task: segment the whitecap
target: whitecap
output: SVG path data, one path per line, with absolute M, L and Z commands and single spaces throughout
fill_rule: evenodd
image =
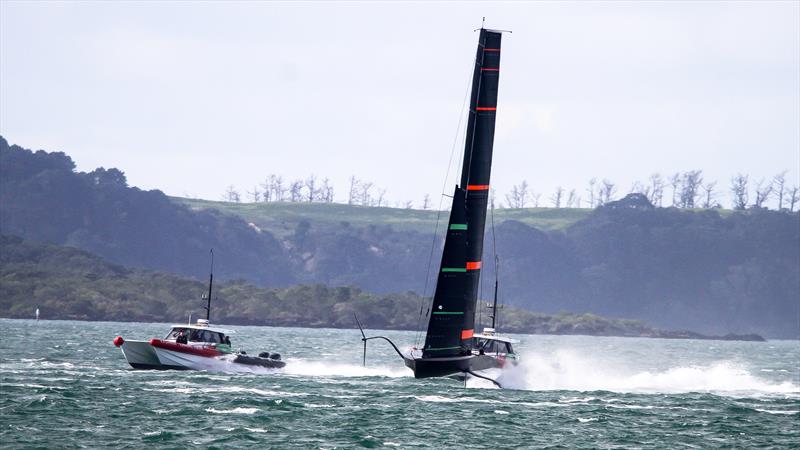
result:
M 212 408 L 208 408 L 204 411 L 216 414 L 253 414 L 260 410 L 257 408 L 252 408 L 236 407 L 228 410 Z
M 756 408 L 755 410 L 759 412 L 762 412 L 770 414 L 779 415 L 792 415 L 800 413 L 800 410 L 770 410 L 760 409 Z
M 598 420 L 598 418 L 592 417 L 588 418 L 584 418 L 578 417 L 578 421 L 582 423 L 584 423 L 596 421 Z

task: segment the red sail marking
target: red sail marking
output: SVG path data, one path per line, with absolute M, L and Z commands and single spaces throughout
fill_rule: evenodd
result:
M 461 334 L 461 338 L 462 340 L 472 338 L 474 333 L 472 328 L 467 330 L 462 330 Z
M 474 191 L 485 190 L 489 190 L 490 185 L 468 185 L 467 188 L 468 191 Z
M 468 271 L 471 270 L 477 270 L 481 269 L 482 264 L 480 260 L 476 262 L 467 262 L 466 264 L 466 268 Z
M 499 68 L 481 68 L 481 71 L 486 71 L 499 72 Z
M 486 48 L 485 47 L 484 52 L 500 52 L 500 48 Z
M 479 111 L 496 111 L 497 108 L 495 107 L 477 107 L 476 110 Z
M 154 338 L 150 340 L 150 344 L 155 347 L 161 348 L 172 351 L 206 357 L 213 357 L 222 355 L 222 352 L 212 347 L 199 347 L 162 340 Z

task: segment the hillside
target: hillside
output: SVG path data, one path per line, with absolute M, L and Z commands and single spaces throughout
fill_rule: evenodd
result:
M 195 318 L 204 313 L 201 297 L 207 287 L 202 282 L 173 275 L 143 270 L 125 268 L 78 249 L 26 242 L 19 238 L 0 235 L 0 317 L 29 318 L 37 307 L 47 319 L 181 322 L 191 313 Z M 258 325 L 351 328 L 355 326 L 353 314 L 357 313 L 365 327 L 381 329 L 416 329 L 421 298 L 412 293 L 381 295 L 369 294 L 355 287 L 297 286 L 280 289 L 264 289 L 240 281 L 223 283 L 216 288 L 212 312 L 216 323 Z M 655 329 L 639 321 L 603 318 L 593 315 L 578 315 L 562 313 L 554 316 L 509 308 L 502 313 L 502 329 L 506 332 L 544 334 L 571 334 L 684 338 L 706 338 L 692 332 L 669 332 Z M 729 338 L 758 340 L 758 336 L 734 336 Z
M 442 234 L 432 247 L 434 212 L 413 210 L 317 204 L 232 204 L 169 198 L 159 191 L 144 191 L 128 186 L 122 171 L 102 168 L 88 173 L 75 172 L 72 160 L 63 153 L 32 152 L 0 140 L 0 232 L 30 240 L 81 248 L 117 264 L 203 278 L 208 265 L 208 248 L 216 249 L 220 280 L 243 280 L 261 288 L 278 288 L 293 285 L 357 286 L 369 293 L 414 292 L 430 296 L 433 274 L 438 270 Z M 592 210 L 496 210 L 496 252 L 500 259 L 500 297 L 508 304 L 553 315 L 561 311 L 644 320 L 659 328 L 696 330 L 707 334 L 756 333 L 772 337 L 798 337 L 800 308 L 800 214 L 753 208 L 745 211 L 691 210 L 653 207 L 644 197 L 633 195 Z M 494 279 L 494 241 L 487 238 L 483 280 Z M 491 290 L 484 285 L 481 296 L 489 299 Z
M 170 197 L 176 203 L 187 206 L 194 211 L 216 210 L 242 219 L 280 237 L 286 237 L 293 233 L 298 223 L 307 221 L 321 227 L 337 226 L 343 223 L 359 228 L 370 226 L 388 226 L 397 231 L 411 231 L 421 233 L 434 233 L 438 212 L 431 210 L 405 209 L 384 207 L 368 207 L 334 203 L 297 203 L 283 202 L 261 203 L 239 203 Z M 514 220 L 541 230 L 562 230 L 588 216 L 590 209 L 565 208 L 526 208 L 522 209 L 496 209 L 494 213 L 496 223 L 501 223 L 507 220 Z M 442 213 L 442 221 L 447 222 L 447 213 Z

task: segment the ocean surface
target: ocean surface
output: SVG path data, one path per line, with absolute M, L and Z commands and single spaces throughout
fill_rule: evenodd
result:
M 279 448 L 511 448 L 546 447 L 637 448 L 800 447 L 800 345 L 797 341 L 741 342 L 515 335 L 521 365 L 497 374 L 506 389 L 498 389 L 481 380 L 458 381 L 449 379 L 415 380 L 386 343 L 370 341 L 366 367 L 361 366 L 362 344 L 357 330 L 310 329 L 230 326 L 237 332 L 233 344 L 253 354 L 267 350 L 281 353 L 288 363 L 285 369 L 257 373 L 131 370 L 112 341 L 117 334 L 130 339 L 164 337 L 169 324 L 0 320 L 0 446 L 4 448 L 189 448 L 228 447 Z M 412 332 L 382 332 L 404 347 L 413 344 L 417 335 Z

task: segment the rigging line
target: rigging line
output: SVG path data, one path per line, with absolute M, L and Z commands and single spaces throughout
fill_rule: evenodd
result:
M 467 83 L 457 126 L 456 132 L 454 137 L 445 177 L 443 183 L 441 196 L 437 212 L 437 216 L 426 273 L 426 279 L 422 296 L 420 300 L 420 314 L 419 312 L 415 341 L 415 346 L 419 346 L 419 340 L 421 329 L 422 313 L 428 286 L 429 286 L 431 266 L 438 230 L 442 208 L 443 199 L 446 195 L 447 183 L 449 176 L 449 172 L 452 166 L 453 158 L 457 146 L 464 117 L 464 111 L 470 94 L 473 72 L 469 72 Z M 477 55 L 473 60 L 470 67 L 474 70 L 474 66 L 477 60 Z
M 425 272 L 425 287 L 422 292 L 422 296 L 420 300 L 419 316 L 417 318 L 417 333 L 414 339 L 414 346 L 419 346 L 419 337 L 421 332 L 422 312 L 430 280 L 431 272 L 431 266 L 433 263 L 433 252 L 436 247 L 436 237 L 439 233 L 439 223 L 442 213 L 442 204 L 444 201 L 444 197 L 450 197 L 446 194 L 447 184 L 447 180 L 450 176 L 450 169 L 453 165 L 453 156 L 458 145 L 458 138 L 461 134 L 461 125 L 464 120 L 464 110 L 467 104 L 471 88 L 473 72 L 468 70 L 467 85 L 464 91 L 464 98 L 461 102 L 461 112 L 458 113 L 458 124 L 456 127 L 456 132 L 453 138 L 453 144 L 450 149 L 450 158 L 447 162 L 447 171 L 444 176 L 444 181 L 442 184 L 442 195 L 439 196 L 439 206 L 436 213 L 436 224 L 433 230 L 433 238 L 431 241 L 431 251 L 428 257 L 428 268 Z M 477 55 L 473 59 L 470 67 L 474 72 L 475 63 L 477 60 Z
M 496 307 L 497 297 L 497 289 L 499 277 L 499 258 L 497 254 L 497 249 L 495 228 L 494 215 L 494 206 L 492 201 L 492 204 L 490 210 L 491 229 L 492 235 L 493 260 L 494 264 L 495 286 L 495 296 L 493 300 L 495 306 L 492 313 L 493 317 L 493 322 L 499 326 L 498 321 L 498 315 Z M 490 194 L 491 197 L 491 191 Z

